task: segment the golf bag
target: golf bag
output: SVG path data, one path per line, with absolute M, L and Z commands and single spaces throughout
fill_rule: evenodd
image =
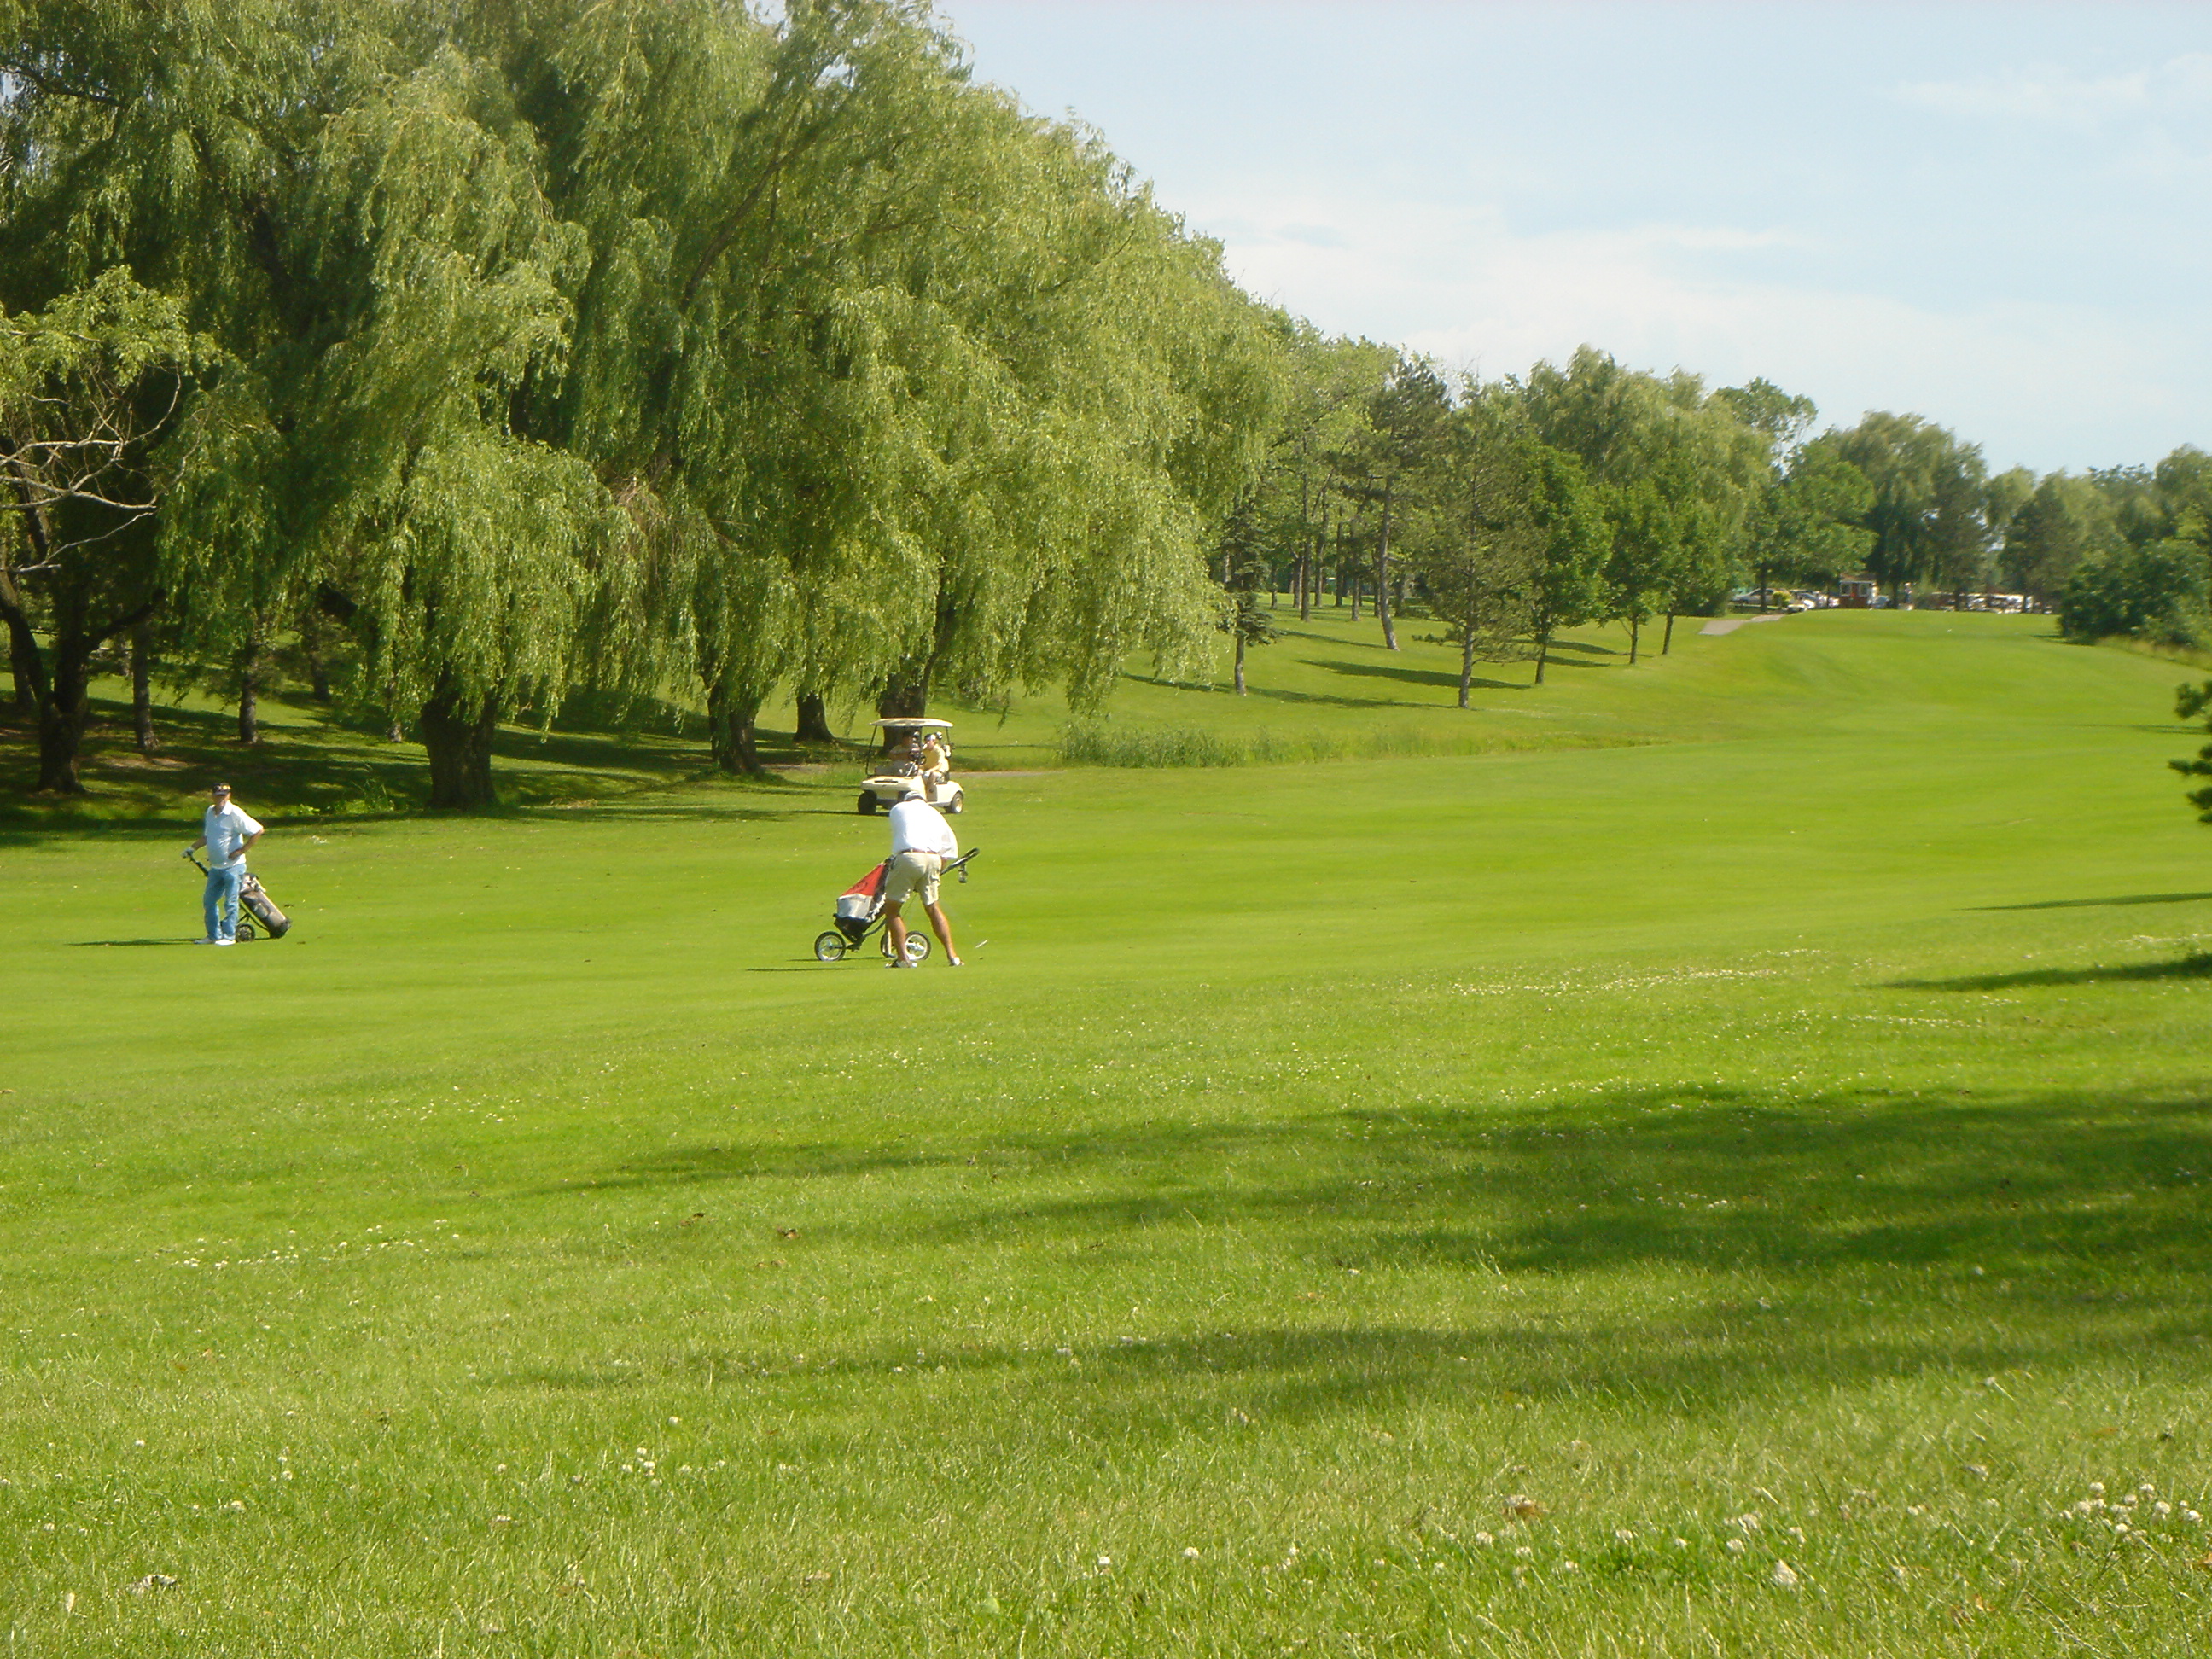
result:
M 862 941 L 881 909 L 883 887 L 890 860 L 876 866 L 840 896 L 836 903 L 833 921 L 836 928 L 855 947 Z
M 258 878 L 248 872 L 242 877 L 240 887 L 237 937 L 241 942 L 249 941 L 264 933 L 270 939 L 280 939 L 289 932 L 291 924 L 287 915 L 271 901 Z M 187 849 L 185 856 L 204 878 L 209 874 L 208 867 Z
M 263 931 L 271 939 L 282 939 L 288 932 L 291 925 L 288 918 L 269 896 L 258 878 L 249 872 L 242 878 L 240 892 L 240 902 L 260 925 Z

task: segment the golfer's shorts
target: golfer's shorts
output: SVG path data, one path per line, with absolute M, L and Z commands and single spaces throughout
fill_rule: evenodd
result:
M 918 889 L 921 902 L 926 905 L 937 903 L 944 860 L 941 855 L 908 851 L 895 854 L 887 872 L 883 894 L 885 902 L 903 902 Z

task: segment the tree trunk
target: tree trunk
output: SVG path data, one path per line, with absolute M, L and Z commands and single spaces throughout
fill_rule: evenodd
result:
M 1318 567 L 1317 547 L 1307 546 L 1301 549 L 1299 578 L 1298 606 L 1300 621 L 1310 623 L 1312 615 L 1314 586 Z
M 839 741 L 826 717 L 826 698 L 820 693 L 803 690 L 797 697 L 797 722 L 795 739 L 800 744 L 836 745 Z
M 1634 665 L 1638 660 L 1640 625 L 1640 620 L 1632 615 L 1628 619 L 1631 643 L 1630 665 Z
M 142 623 L 131 631 L 130 652 L 131 656 L 134 732 L 137 746 L 142 754 L 152 755 L 156 748 L 150 704 L 150 667 L 152 653 L 149 627 Z
M 323 650 L 321 632 L 310 612 L 300 630 L 302 653 L 310 676 L 310 695 L 313 701 L 326 706 L 332 700 L 327 664 Z
M 1376 585 L 1374 599 L 1375 610 L 1381 625 L 1386 648 L 1393 652 L 1399 650 L 1389 606 L 1389 595 L 1391 576 L 1389 557 L 1391 495 L 1387 488 L 1383 496 L 1376 550 Z
M 1247 639 L 1240 628 L 1235 638 L 1233 677 L 1235 694 L 1240 696 L 1247 695 L 1246 665 Z
M 1463 710 L 1468 708 L 1474 651 L 1472 626 L 1463 629 L 1462 667 L 1459 679 L 1457 706 Z
M 929 694 L 929 675 L 927 659 L 909 659 L 895 670 L 876 701 L 879 718 L 888 720 L 926 716 Z M 896 743 L 904 741 L 886 732 L 882 733 L 881 753 L 889 754 Z
M 1550 629 L 1547 628 L 1540 630 L 1537 635 L 1539 648 L 1536 662 L 1534 684 L 1540 686 L 1544 683 L 1551 634 Z
M 484 811 L 497 805 L 490 765 L 492 744 L 497 724 L 497 704 L 488 700 L 466 698 L 443 678 L 430 700 L 422 706 L 419 723 L 431 773 L 430 807 L 462 811 Z
M 1348 575 L 1351 592 L 1350 608 L 1351 611 L 1350 621 L 1356 623 L 1362 619 L 1363 611 L 1364 584 L 1358 573 L 1346 567 L 1340 567 L 1339 579 L 1340 594 L 1346 584 Z
M 246 643 L 240 660 L 238 714 L 238 739 L 242 745 L 252 746 L 258 744 L 258 672 L 261 647 L 258 638 Z
M 27 649 L 11 630 L 10 657 L 14 692 L 14 705 L 16 718 L 27 726 L 34 720 L 38 704 L 36 687 L 35 649 Z
M 88 660 L 91 650 L 82 640 L 72 638 L 57 642 L 51 682 L 39 708 L 40 772 L 36 788 L 40 792 L 74 796 L 86 793 L 77 769 L 88 708 Z
M 1676 614 L 1671 610 L 1667 613 L 1664 634 L 1662 639 L 1662 655 L 1668 654 L 1671 650 L 1671 636 Z
M 893 672 L 878 699 L 878 715 L 884 719 L 925 717 L 934 673 L 952 644 L 957 619 L 957 609 L 941 590 L 938 597 L 930 653 L 907 659 Z M 880 752 L 890 754 L 895 740 L 886 732 Z
M 760 694 L 733 684 L 726 679 L 718 679 L 708 690 L 708 727 L 711 750 L 716 764 L 724 772 L 757 776 L 764 773 L 757 746 L 756 722 L 762 699 Z
M 31 690 L 40 749 L 39 792 L 75 795 L 85 793 L 78 771 L 78 761 L 88 717 L 91 659 L 106 641 L 143 623 L 161 604 L 163 595 L 159 588 L 140 606 L 112 620 L 57 634 L 52 647 L 51 670 L 32 629 L 20 592 L 0 564 L 0 617 L 9 631 L 13 672 Z

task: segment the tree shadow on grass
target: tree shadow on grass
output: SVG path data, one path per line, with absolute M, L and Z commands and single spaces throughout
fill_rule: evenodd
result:
M 2174 960 L 2110 966 L 2037 969 L 1939 979 L 1911 979 L 1887 981 L 1887 988 L 1964 992 L 1987 992 L 2027 988 L 2150 981 L 2167 980 L 2212 978 L 2212 953 L 2200 952 Z
M 2075 908 L 2098 908 L 2187 902 L 2212 900 L 2212 891 L 2135 895 L 2104 898 L 2055 900 L 2014 904 L 1973 907 L 1976 910 L 1987 912 L 2027 911 Z
M 1381 663 L 1333 661 L 1316 665 L 1338 674 L 1357 677 L 1387 678 L 1410 684 L 1443 689 L 1456 692 L 1459 676 L 1449 672 Z M 1477 677 L 1470 681 L 1471 686 L 1480 689 L 1522 690 L 1530 689 L 1524 684 Z
M 871 1182 L 865 1219 L 808 1229 L 808 1244 L 921 1264 L 939 1252 L 971 1263 L 978 1250 L 1046 1251 L 1062 1273 L 1141 1298 L 1145 1278 L 1216 1231 L 1278 1250 L 1284 1318 L 1253 1331 L 1104 1345 L 1078 1354 L 1092 1380 L 1181 1376 L 1248 1409 L 1309 1414 L 1418 1392 L 1506 1389 L 1530 1395 L 1603 1394 L 1704 1403 L 1914 1372 L 2097 1364 L 2114 1356 L 2197 1364 L 2212 1292 L 2212 1095 L 2196 1090 L 1893 1096 L 1869 1088 L 1811 1096 L 1650 1088 L 1622 1090 L 1568 1109 L 1494 1105 L 1328 1113 L 1247 1125 L 963 1136 L 892 1146 L 861 1139 L 680 1149 L 588 1183 L 604 1191 L 672 1188 L 701 1208 L 700 1187 L 778 1183 Z M 1360 1322 L 1360 1291 L 1392 1273 L 1438 1275 L 1434 1324 Z M 948 1366 L 1065 1373 L 1066 1362 L 1000 1346 L 936 1356 Z M 845 1360 L 862 1370 L 911 1363 L 907 1346 L 849 1349 Z

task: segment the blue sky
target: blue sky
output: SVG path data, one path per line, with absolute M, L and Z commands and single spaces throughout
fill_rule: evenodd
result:
M 1591 342 L 1638 367 L 1690 368 L 1722 385 L 1761 374 L 1818 401 L 1825 421 L 1847 424 L 1869 407 L 1919 411 L 1982 444 L 1993 467 L 2075 468 L 2154 459 L 2182 442 L 2212 443 L 2212 5 L 1730 3 L 1200 0 L 939 0 L 983 78 L 1009 87 L 1042 114 L 1073 112 L 1098 129 L 1194 228 L 1218 239 L 1244 286 L 1332 330 L 1412 345 L 1454 367 L 1503 375 Z

